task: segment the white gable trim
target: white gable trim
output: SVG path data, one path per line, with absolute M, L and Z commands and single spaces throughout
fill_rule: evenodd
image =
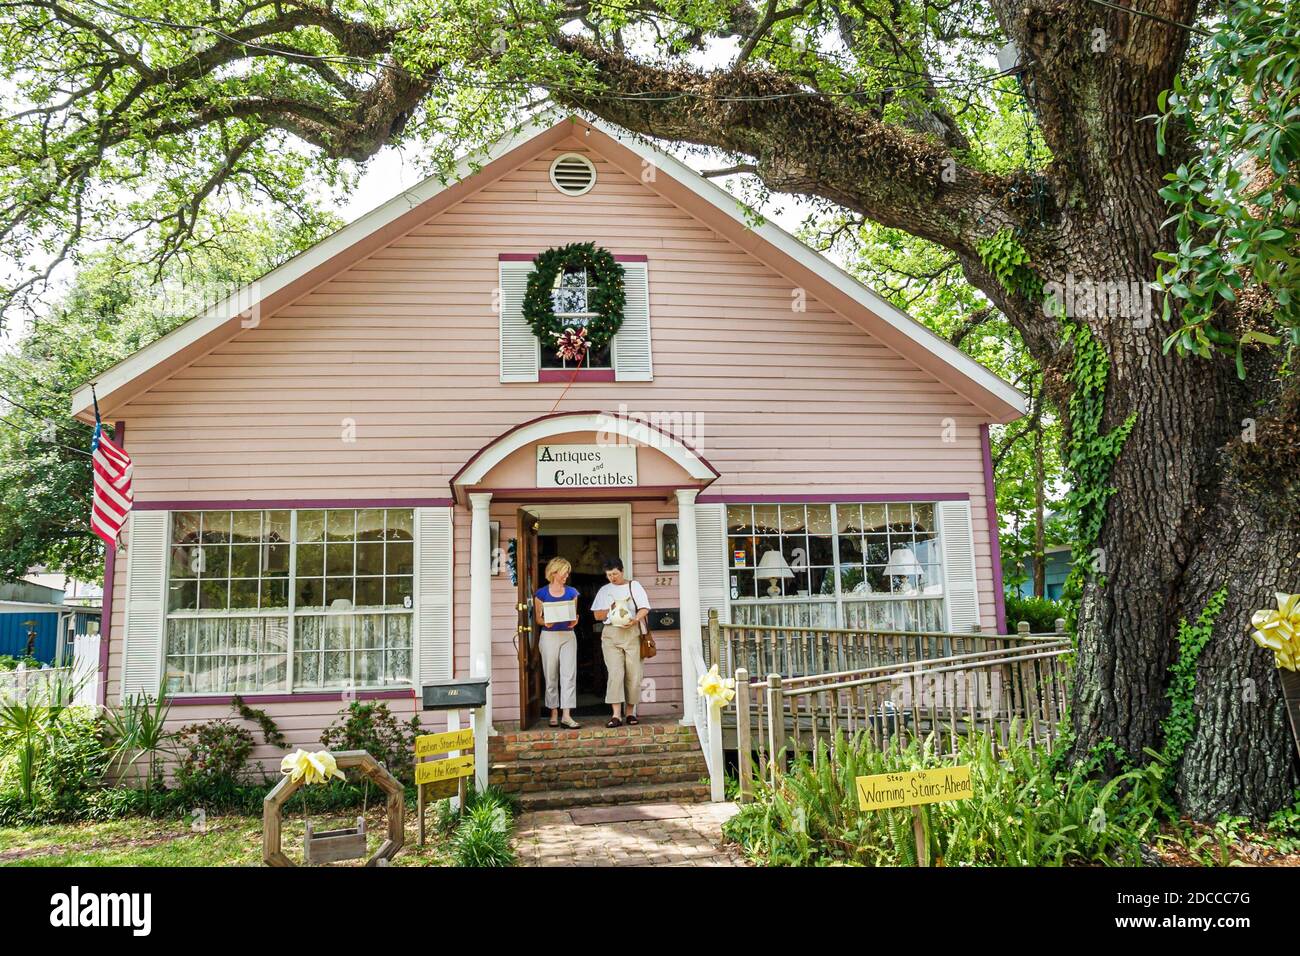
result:
M 477 172 L 483 166 L 573 118 L 569 115 L 555 110 L 538 115 L 484 149 L 462 157 L 449 178 L 430 177 L 363 216 L 100 375 L 94 383 L 101 401 L 227 323 L 234 323 L 242 312 L 285 288 L 385 226 Z M 773 223 L 752 226 L 735 197 L 667 153 L 648 144 L 639 137 L 602 120 L 583 120 L 664 173 L 801 266 L 823 277 L 831 285 L 982 390 L 1023 415 L 1028 407 L 1025 395 Z M 83 414 L 93 405 L 89 382 L 73 393 L 72 414 Z
M 560 434 L 591 431 L 606 435 L 616 435 L 623 439 L 653 447 L 681 467 L 692 479 L 709 482 L 718 477 L 718 472 L 684 443 L 645 423 L 622 415 L 609 415 L 599 412 L 579 412 L 550 416 L 535 420 L 504 434 L 483 448 L 453 480 L 453 488 L 474 487 L 498 464 L 513 452 L 528 445 Z

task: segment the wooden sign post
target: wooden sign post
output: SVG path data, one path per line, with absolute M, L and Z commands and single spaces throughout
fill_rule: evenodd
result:
M 469 728 L 436 734 L 416 736 L 414 758 L 415 781 L 417 786 L 418 840 L 421 847 L 425 844 L 425 814 L 428 798 L 439 799 L 457 795 L 459 808 L 463 811 L 467 793 L 466 781 L 475 771 L 474 742 L 474 729 Z M 454 751 L 457 755 L 424 762 L 423 758 L 447 754 Z
M 862 811 L 877 810 L 907 806 L 911 808 L 918 866 L 930 866 L 927 842 L 920 805 L 971 798 L 972 786 L 969 766 L 960 766 L 855 777 L 859 806 Z

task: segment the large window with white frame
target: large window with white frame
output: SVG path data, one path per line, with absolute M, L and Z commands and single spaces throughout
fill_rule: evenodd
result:
M 409 686 L 412 680 L 413 512 L 409 509 L 334 509 L 291 511 L 197 511 L 172 513 L 164 681 L 171 694 L 233 693 Z
M 734 623 L 799 627 L 841 627 L 938 631 L 945 627 L 943 571 L 933 503 L 872 503 L 848 502 L 820 504 L 733 504 L 727 506 L 729 580 L 731 593 L 731 618 Z

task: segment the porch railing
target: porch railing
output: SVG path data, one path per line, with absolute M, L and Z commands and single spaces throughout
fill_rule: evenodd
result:
M 819 741 L 839 733 L 868 735 L 878 747 L 902 746 L 914 737 L 932 735 L 940 751 L 957 754 L 962 737 L 978 729 L 997 736 L 1005 744 L 1018 735 L 1051 747 L 1066 713 L 1065 656 L 1073 650 L 1067 638 L 1046 638 L 947 656 L 824 673 L 785 677 L 775 672 L 755 682 L 745 667 L 736 670 L 737 695 L 733 705 L 742 801 L 749 798 L 754 777 L 753 759 L 758 758 L 758 774 L 774 783 L 786 759 L 805 751 L 816 757 Z
M 1015 635 L 932 632 L 874 629 L 850 629 L 731 624 L 721 624 L 716 610 L 709 611 L 705 651 L 708 666 L 718 663 L 720 672 L 730 674 L 743 667 L 750 675 L 780 674 L 787 678 L 849 671 L 856 669 L 940 659 L 977 651 L 1008 650 L 1030 643 L 1062 639 L 1065 635 L 1065 621 L 1057 620 L 1055 632 L 1031 634 L 1028 624 L 1021 623 Z

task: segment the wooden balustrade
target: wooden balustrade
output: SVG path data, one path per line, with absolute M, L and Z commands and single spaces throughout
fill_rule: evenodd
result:
M 737 698 L 728 712 L 738 754 L 742 801 L 749 798 L 754 774 L 751 761 L 757 755 L 757 777 L 774 782 L 785 761 L 800 753 L 811 753 L 816 761 L 819 742 L 842 732 L 850 736 L 865 734 L 879 748 L 902 747 L 913 738 L 933 735 L 940 751 L 956 755 L 964 736 L 978 730 L 997 737 L 1005 747 L 1016 736 L 1051 748 L 1064 718 L 1066 697 L 1064 657 L 1073 649 L 1064 637 L 1024 639 L 1019 635 L 961 653 L 872 665 L 816 674 L 786 675 L 770 671 L 765 680 L 754 682 L 746 668 L 736 668 Z M 955 639 L 959 635 L 928 635 Z
M 718 664 L 720 673 L 731 674 L 742 667 L 755 679 L 774 672 L 787 678 L 938 659 L 979 650 L 1007 650 L 1029 643 L 1062 639 L 1064 635 L 1064 621 L 1057 621 L 1058 630 L 1050 634 L 1030 634 L 1026 624 L 1014 635 L 885 630 L 722 624 L 715 609 L 709 611 L 706 667 Z

